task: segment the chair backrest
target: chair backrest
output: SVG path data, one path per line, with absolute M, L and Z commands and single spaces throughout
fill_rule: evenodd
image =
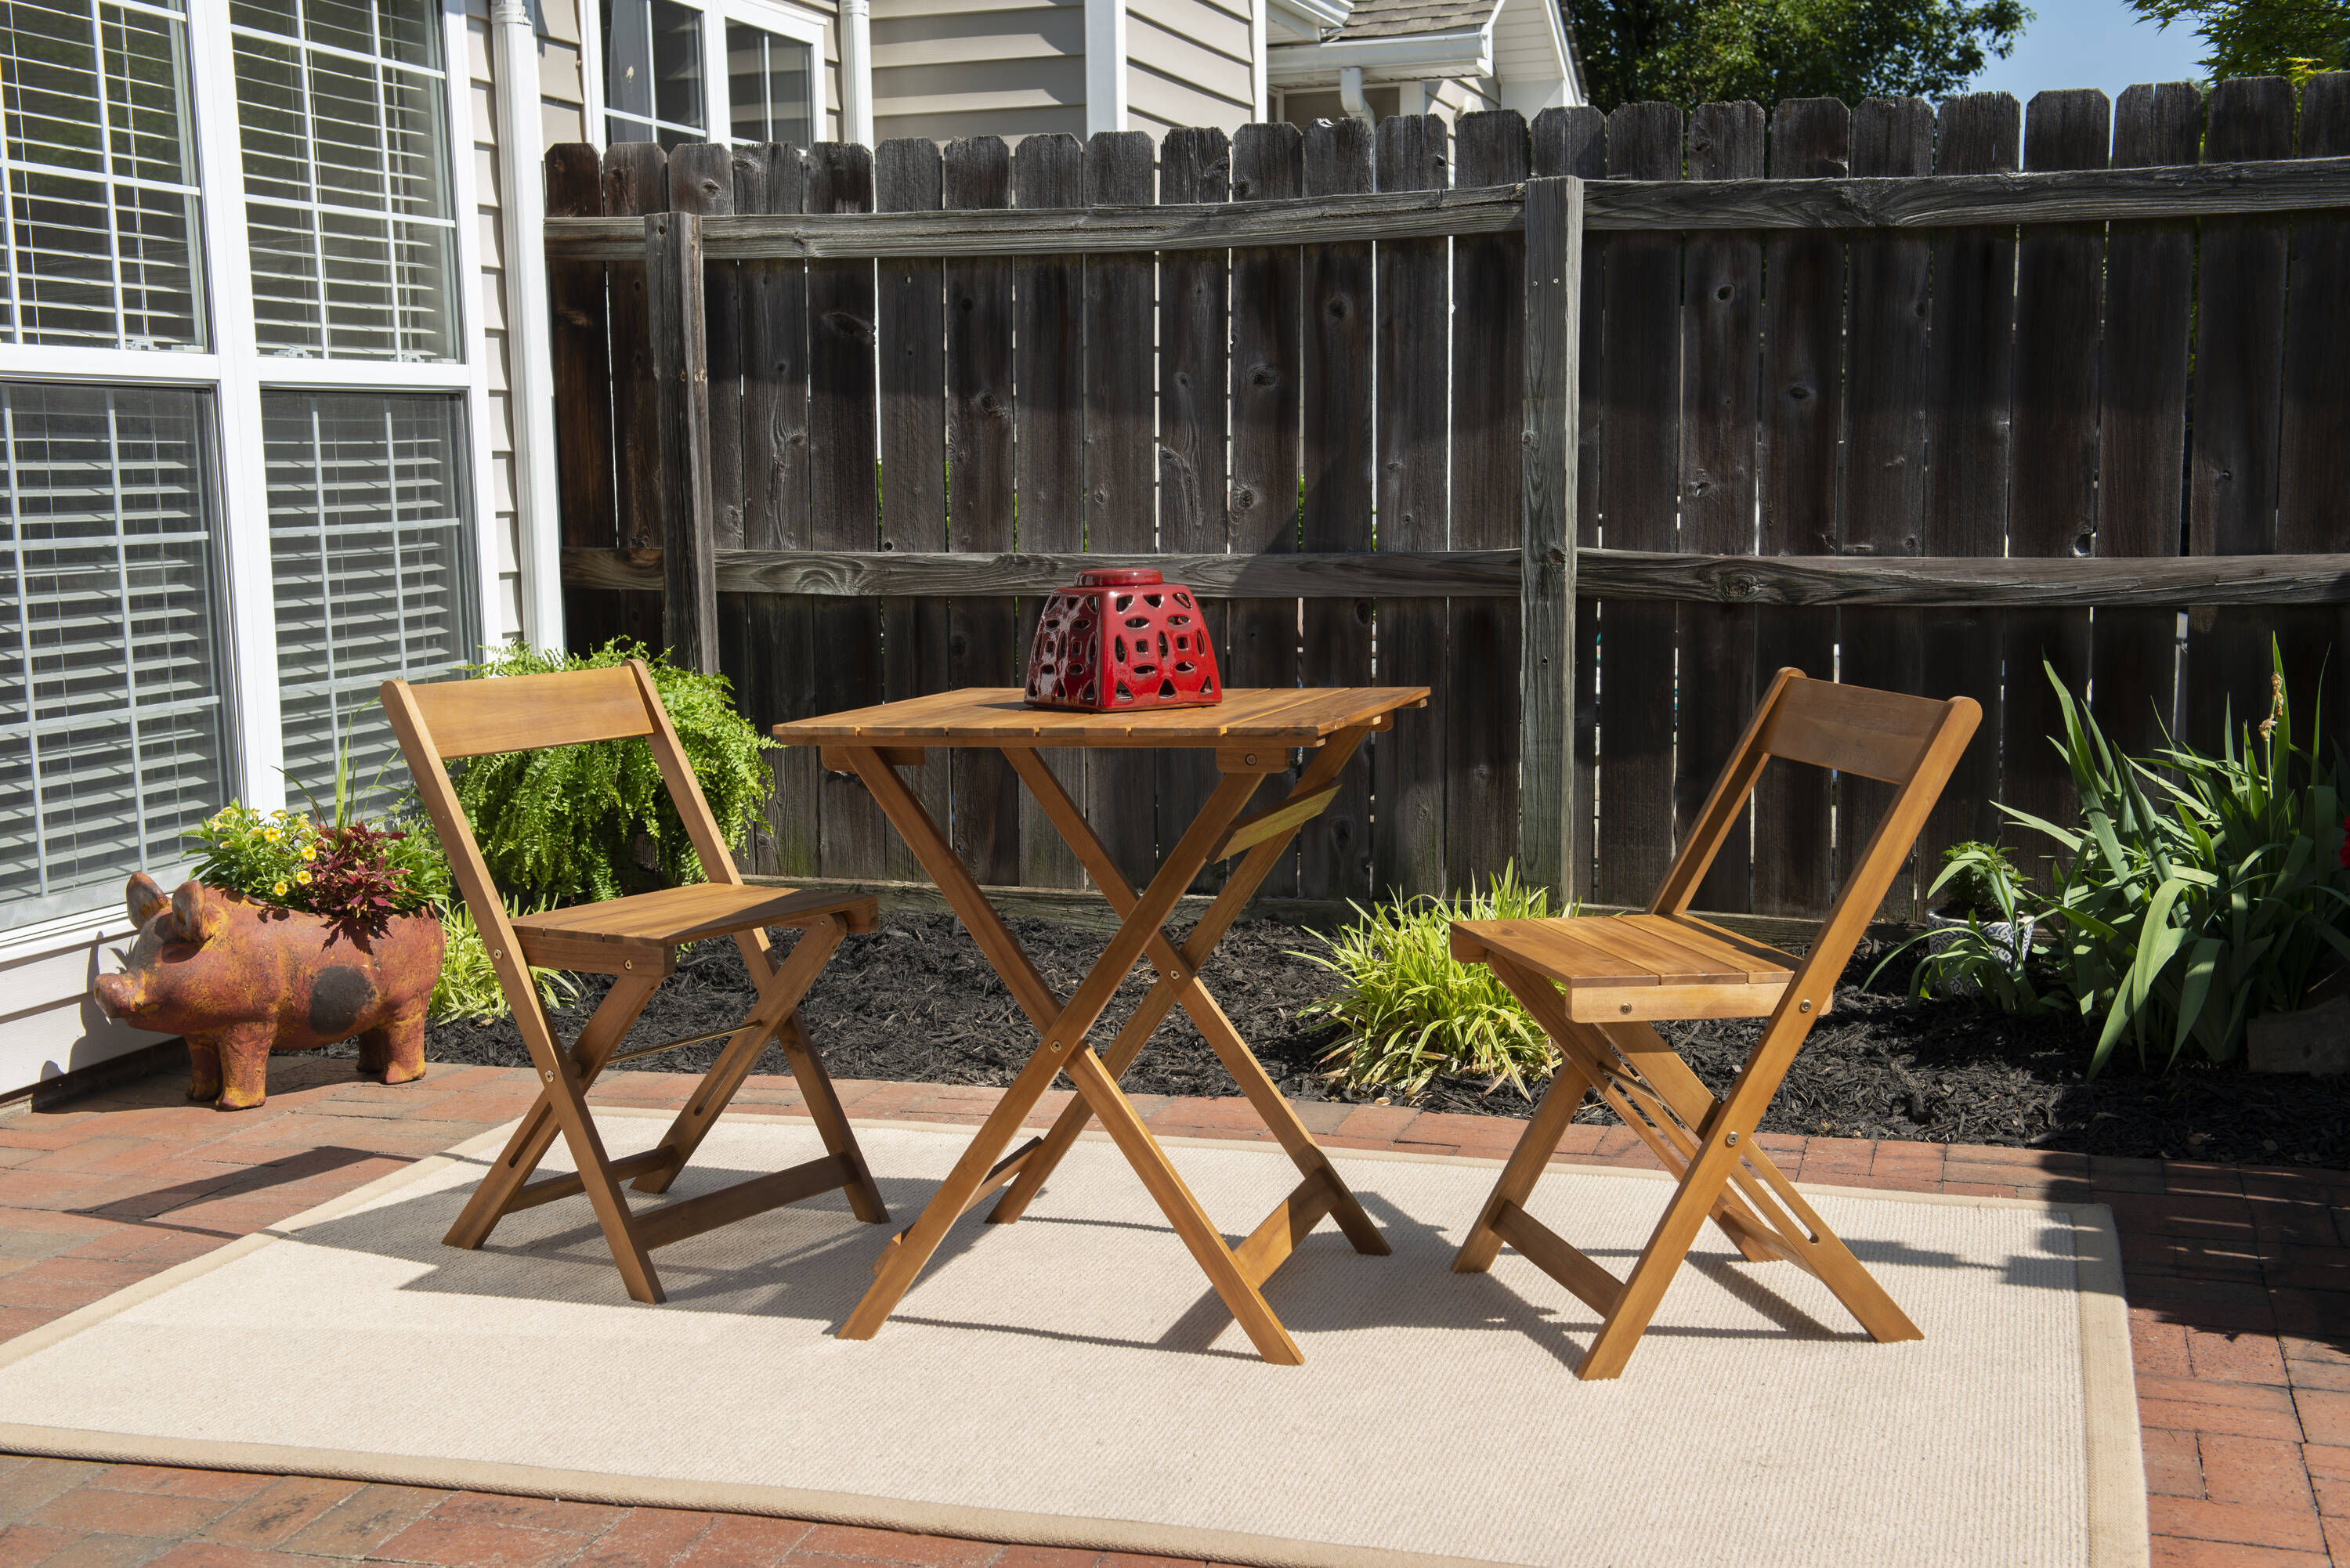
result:
M 1683 916 L 1722 843 L 1744 816 L 1745 805 L 1765 764 L 1775 758 L 1853 774 L 1896 785 L 1896 795 L 1860 856 L 1851 859 L 1842 889 L 1789 992 L 1792 996 L 1825 968 L 1831 987 L 1879 905 L 1980 720 L 1980 705 L 1965 697 L 1939 701 L 1812 679 L 1792 668 L 1780 670 L 1701 811 L 1651 905 L 1651 913 Z M 1847 818 L 1841 826 L 1848 835 L 1858 826 Z
M 645 737 L 707 877 L 713 882 L 739 883 L 742 879 L 645 665 L 633 659 L 619 667 L 484 680 L 462 680 L 415 685 L 396 679 L 383 683 L 380 695 L 421 798 L 450 857 L 452 872 L 485 936 L 494 929 L 512 947 L 504 906 L 443 764 L 449 761 L 484 754 L 636 737 Z
M 396 681 L 411 696 L 435 756 L 442 762 L 479 755 L 654 734 L 656 726 L 632 670 L 625 667 L 483 680 L 461 680 L 411 686 Z

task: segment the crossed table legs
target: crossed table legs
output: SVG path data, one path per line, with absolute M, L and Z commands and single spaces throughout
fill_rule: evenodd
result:
M 1114 937 L 1066 1005 L 1046 984 L 885 753 L 873 746 L 839 748 L 931 877 L 1038 1031 L 1041 1043 L 917 1221 L 884 1249 L 872 1287 L 840 1331 L 847 1339 L 875 1335 L 958 1218 L 1007 1182 L 1011 1188 L 988 1218 L 996 1224 L 1016 1220 L 1091 1117 L 1097 1116 L 1264 1360 L 1295 1366 L 1304 1358 L 1258 1289 L 1323 1217 L 1333 1218 L 1358 1252 L 1385 1255 L 1390 1249 L 1199 979 L 1199 970 L 1296 833 L 1333 798 L 1336 779 L 1369 732 L 1366 727 L 1336 733 L 1314 755 L 1286 800 L 1268 811 L 1240 818 L 1263 773 L 1230 770 L 1145 890 L 1135 893 L 1039 756 L 1024 747 L 1003 750 L 1122 919 Z M 1305 1178 L 1237 1249 L 1229 1247 L 1117 1084 L 1173 1005 L 1182 1005 Z M 1240 852 L 1243 858 L 1180 950 L 1160 928 L 1203 866 Z M 1085 1040 L 1125 976 L 1147 954 L 1159 978 L 1103 1056 Z M 1079 1091 L 1048 1133 L 1005 1156 L 1003 1151 L 1037 1101 L 1063 1070 Z

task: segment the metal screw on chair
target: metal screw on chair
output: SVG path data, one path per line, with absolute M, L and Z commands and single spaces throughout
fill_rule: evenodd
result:
M 1628 1015 L 1632 1010 L 1632 1005 L 1628 1002 L 1619 1004 L 1619 1013 Z
M 1807 1013 L 1812 1010 L 1813 1004 L 1811 1001 L 1805 1000 L 1799 1002 L 1799 1012 Z
M 1733 1129 L 1727 1133 L 1725 1138 L 1725 1145 L 1731 1147 L 1736 1146 L 1741 1138 L 1739 1133 Z

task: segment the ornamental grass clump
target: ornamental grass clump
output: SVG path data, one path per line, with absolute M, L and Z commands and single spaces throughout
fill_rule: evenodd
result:
M 1484 1076 L 1488 1094 L 1504 1083 L 1530 1099 L 1527 1080 L 1547 1079 L 1556 1065 L 1556 1054 L 1541 1028 L 1486 966 L 1462 963 L 1450 956 L 1451 921 L 1546 918 L 1547 892 L 1521 884 L 1510 865 L 1484 889 L 1451 901 L 1427 895 L 1374 909 L 1352 905 L 1359 919 L 1334 938 L 1314 933 L 1328 953 L 1295 953 L 1336 973 L 1345 983 L 1339 994 L 1307 1006 L 1301 1017 L 1326 1017 L 1345 1026 L 1348 1036 L 1324 1058 L 1340 1064 L 1329 1075 L 1359 1089 L 1386 1088 L 1410 1098 L 1439 1074 Z
M 676 885 L 706 879 L 645 741 L 628 739 L 479 756 L 452 765 L 456 790 L 490 870 L 501 888 L 528 905 L 547 905 L 619 897 L 658 884 Z M 617 666 L 631 659 L 646 659 L 663 705 L 730 848 L 738 846 L 772 792 L 774 777 L 761 753 L 777 743 L 758 734 L 733 707 L 728 680 L 682 669 L 622 638 L 583 656 L 546 652 L 517 645 L 498 650 L 470 673 L 485 679 Z M 652 866 L 640 865 L 636 851 L 640 839 L 650 850 Z
M 2079 798 L 2078 826 L 2068 829 L 2002 805 L 2009 818 L 2052 838 L 2059 846 L 2053 892 L 2032 894 L 2029 905 L 2055 929 L 2054 983 L 2098 1032 L 2092 1073 L 2126 1036 L 2145 1061 L 2158 1052 L 2173 1063 L 2190 1043 L 2214 1062 L 2236 1057 L 2250 1017 L 2298 1006 L 2314 962 L 2326 951 L 2350 956 L 2350 891 L 2345 891 L 2337 763 L 2297 741 L 2279 654 L 2274 647 L 2266 719 L 2238 732 L 2230 718 L 2217 758 L 2175 744 L 2145 762 L 2118 753 L 2049 670 L 2066 723 L 2055 744 L 2070 763 Z M 2313 711 L 2310 732 L 2324 733 Z
M 444 957 L 428 1008 L 433 1022 L 455 1020 L 487 1023 L 507 1016 L 512 1011 L 498 979 L 494 964 L 469 906 L 453 902 L 442 914 Z M 578 996 L 578 981 L 564 971 L 533 966 L 530 971 L 542 1002 L 553 1008 Z

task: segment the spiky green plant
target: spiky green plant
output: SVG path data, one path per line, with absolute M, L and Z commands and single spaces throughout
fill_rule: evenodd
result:
M 1326 1017 L 1345 1026 L 1348 1036 L 1324 1058 L 1339 1064 L 1331 1075 L 1358 1088 L 1384 1087 L 1412 1097 L 1437 1074 L 1484 1075 L 1488 1094 L 1505 1082 L 1529 1099 L 1528 1078 L 1546 1079 L 1557 1064 L 1555 1052 L 1540 1026 L 1486 966 L 1462 963 L 1450 955 L 1451 921 L 1545 918 L 1548 891 L 1521 883 L 1510 864 L 1483 890 L 1451 900 L 1426 895 L 1371 909 L 1354 903 L 1357 919 L 1333 937 L 1314 933 L 1327 953 L 1295 953 L 1339 975 L 1343 990 L 1304 1009 L 1303 1017 Z
M 631 738 L 483 756 L 454 765 L 457 792 L 488 866 L 502 888 L 530 904 L 608 898 L 642 889 L 650 879 L 634 857 L 639 835 L 652 846 L 660 877 L 671 885 L 703 880 L 704 874 L 645 741 Z M 632 658 L 646 659 L 660 698 L 729 847 L 737 846 L 773 790 L 773 776 L 761 754 L 776 743 L 756 732 L 733 706 L 728 680 L 680 668 L 622 638 L 585 655 L 556 654 L 515 645 L 496 650 L 471 673 L 492 678 L 617 666 Z
M 494 965 L 470 908 L 453 899 L 442 914 L 445 956 L 427 1010 L 434 1022 L 455 1020 L 485 1023 L 507 1016 L 512 1011 L 497 979 Z M 562 971 L 533 967 L 531 973 L 542 1002 L 549 1007 L 558 1006 L 579 993 L 577 979 Z
M 2312 963 L 2326 949 L 2350 958 L 2350 899 L 2341 870 L 2343 832 L 2334 760 L 2298 742 L 2284 684 L 2282 655 L 2273 648 L 2266 719 L 2238 732 L 2230 717 L 2217 758 L 2174 742 L 2149 763 L 2119 754 L 2049 669 L 2066 727 L 2054 742 L 2070 765 L 2080 798 L 2078 828 L 2068 829 L 2002 805 L 2010 819 L 2053 838 L 2061 848 L 2054 892 L 2030 897 L 2031 906 L 2058 934 L 2056 963 L 2067 996 L 2099 1030 L 2091 1069 L 2096 1071 L 2125 1035 L 2137 1044 L 2142 1060 L 2160 1050 L 2173 1062 L 2190 1041 L 2215 1062 L 2235 1057 L 2250 1017 L 2297 1006 Z M 2313 708 L 2309 732 L 2324 733 Z

